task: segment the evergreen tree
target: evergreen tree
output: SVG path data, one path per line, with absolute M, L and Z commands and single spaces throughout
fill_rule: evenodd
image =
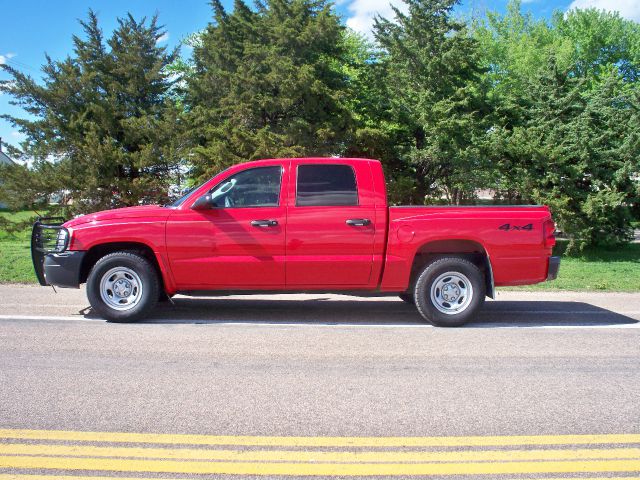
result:
M 193 56 L 193 72 L 188 78 L 187 102 L 190 107 L 189 120 L 194 146 L 192 161 L 195 176 L 208 176 L 228 165 L 258 158 L 338 154 L 342 152 L 351 120 L 350 112 L 345 106 L 346 80 L 341 70 L 344 59 L 344 28 L 327 0 L 268 0 L 257 4 L 256 10 L 252 10 L 241 0 L 235 0 L 233 12 L 226 12 L 218 0 L 213 2 L 214 18 L 201 36 Z
M 3 83 L 0 88 L 14 97 L 13 103 L 22 107 L 31 115 L 27 119 L 3 115 L 27 137 L 22 146 L 24 158 L 33 161 L 32 168 L 20 167 L 10 168 L 5 173 L 0 195 L 9 205 L 15 207 L 46 203 L 51 194 L 64 195 L 63 208 L 66 214 L 81 213 L 122 205 L 135 205 L 142 201 L 163 200 L 180 162 L 179 113 L 167 96 L 173 83 L 165 68 L 176 58 L 177 52 L 158 45 L 158 40 L 164 33 L 156 18 L 138 21 L 130 15 L 118 20 L 118 26 L 106 42 L 94 11 L 89 11 L 88 20 L 80 22 L 85 35 L 73 37 L 74 54 L 59 62 L 50 58 L 42 68 L 43 78 L 41 82 L 7 65 L 1 67 L 11 76 L 11 80 Z
M 348 30 L 345 36 L 346 60 L 343 64 L 343 73 L 347 80 L 347 107 L 351 113 L 352 119 L 350 133 L 346 143 L 345 156 L 372 158 L 379 159 L 382 163 L 387 181 L 387 192 L 391 204 L 405 203 L 411 200 L 414 173 L 406 161 L 411 145 L 411 132 L 394 110 L 392 99 L 393 88 L 389 78 L 385 52 L 377 48 L 363 36 Z
M 409 160 L 415 171 L 414 202 L 425 203 L 425 196 L 437 202 L 443 195 L 448 202 L 459 204 L 473 200 L 475 189 L 482 186 L 483 164 L 476 145 L 478 136 L 483 135 L 484 128 L 483 119 L 486 111 L 484 87 L 480 81 L 481 71 L 477 42 L 471 37 L 464 24 L 452 18 L 452 12 L 457 0 L 404 0 L 408 13 L 395 9 L 395 20 L 377 19 L 375 26 L 376 37 L 387 54 L 388 81 L 393 90 L 394 109 L 399 120 L 410 129 L 413 139 Z

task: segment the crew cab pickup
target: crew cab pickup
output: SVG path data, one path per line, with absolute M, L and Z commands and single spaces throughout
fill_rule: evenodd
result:
M 293 158 L 264 160 L 238 164 L 222 172 L 171 205 L 130 207 L 88 214 L 66 222 L 42 219 L 33 226 L 32 255 L 37 277 L 42 285 L 76 288 L 84 282 L 92 309 L 107 320 L 118 322 L 134 321 L 149 313 L 159 300 L 169 299 L 176 293 L 188 295 L 271 292 L 344 292 L 356 295 L 395 295 L 415 305 L 422 318 L 438 326 L 458 326 L 470 320 L 487 296 L 493 297 L 495 287 L 532 284 L 556 278 L 560 259 L 551 255 L 555 243 L 554 224 L 546 206 L 388 206 L 382 166 L 377 160 L 348 158 Z

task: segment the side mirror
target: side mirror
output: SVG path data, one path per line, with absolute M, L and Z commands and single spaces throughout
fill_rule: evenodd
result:
M 215 206 L 213 201 L 212 200 L 211 195 L 204 195 L 200 197 L 194 202 L 194 203 L 191 208 L 194 210 L 206 210 L 210 209 Z

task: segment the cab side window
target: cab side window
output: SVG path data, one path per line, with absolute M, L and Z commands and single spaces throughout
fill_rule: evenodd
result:
M 355 173 L 352 167 L 348 165 L 333 165 L 313 164 L 311 165 L 299 165 L 297 171 L 296 206 L 358 206 L 358 196 Z
M 227 179 L 213 189 L 211 193 L 211 199 L 214 206 L 220 208 L 272 207 L 279 206 L 282 171 L 281 166 L 271 166 L 254 168 L 240 172 Z

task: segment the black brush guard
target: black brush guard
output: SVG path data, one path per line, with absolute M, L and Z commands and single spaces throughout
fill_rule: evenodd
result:
M 31 254 L 35 272 L 40 285 L 44 286 L 48 285 L 44 273 L 44 259 L 47 254 L 62 251 L 67 247 L 66 242 L 68 242 L 68 234 L 66 238 L 64 247 L 61 251 L 57 249 L 57 240 L 58 232 L 65 227 L 62 226 L 65 221 L 64 217 L 39 217 L 33 226 L 31 238 Z M 53 242 L 53 248 L 50 247 Z

